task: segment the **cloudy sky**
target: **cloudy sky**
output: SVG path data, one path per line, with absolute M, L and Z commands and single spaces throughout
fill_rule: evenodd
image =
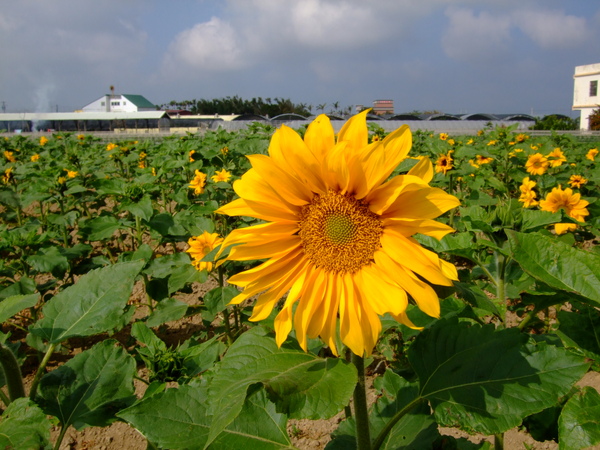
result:
M 109 92 L 109 86 L 114 85 L 117 93 L 141 94 L 156 105 L 175 100 L 210 99 L 236 95 L 245 98 L 289 98 L 292 102 L 313 105 L 327 104 L 327 111 L 335 101 L 344 107 L 360 104 L 370 106 L 375 99 L 394 99 L 396 112 L 435 110 L 451 113 L 527 113 L 537 115 L 557 113 L 571 114 L 574 66 L 600 62 L 600 2 L 593 0 L 186 0 L 170 1 L 144 0 L 22 0 L 3 3 L 0 13 L 0 103 L 7 112 L 76 110 Z

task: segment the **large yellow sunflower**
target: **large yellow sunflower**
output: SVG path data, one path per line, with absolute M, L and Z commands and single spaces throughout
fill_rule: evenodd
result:
M 533 175 L 543 175 L 546 171 L 550 163 L 546 157 L 539 153 L 536 153 L 529 156 L 527 161 L 525 165 L 527 172 Z
M 580 222 L 584 222 L 589 213 L 587 209 L 589 202 L 582 199 L 579 193 L 574 194 L 571 188 L 567 188 L 563 190 L 561 186 L 553 188 L 551 192 L 547 194 L 545 199 L 540 201 L 539 204 L 541 210 L 555 213 L 562 209 L 570 217 Z M 576 224 L 559 223 L 554 226 L 556 234 L 563 234 L 569 231 L 573 231 L 577 228 Z
M 388 313 L 404 324 L 414 326 L 407 317 L 406 310 L 410 297 L 427 315 L 439 317 L 440 307 L 436 292 L 423 279 L 438 285 L 451 285 L 457 274 L 455 267 L 419 245 L 411 236 L 419 232 L 440 239 L 453 229 L 432 220 L 460 203 L 455 197 L 428 185 L 433 176 L 432 162 L 425 158 L 415 165 L 408 174 L 388 178 L 397 165 L 407 156 L 413 141 L 407 125 L 388 135 L 385 139 L 368 144 L 366 111 L 350 119 L 336 136 L 328 118 L 321 114 L 309 125 L 303 140 L 295 131 L 284 125 L 275 132 L 266 155 L 249 156 L 252 168 L 233 184 L 239 198 L 216 211 L 233 216 L 250 216 L 266 222 L 258 225 L 235 230 L 223 241 L 222 250 L 234 244 L 227 259 L 240 261 L 266 259 L 261 265 L 233 276 L 228 281 L 244 289 L 231 303 L 238 304 L 259 293 L 251 319 L 256 322 L 268 317 L 279 300 L 286 296 L 274 323 L 277 345 L 283 344 L 293 327 L 300 345 L 306 350 L 308 337 L 320 337 L 336 355 L 337 318 L 341 340 L 357 355 L 370 355 L 381 331 L 380 315 Z

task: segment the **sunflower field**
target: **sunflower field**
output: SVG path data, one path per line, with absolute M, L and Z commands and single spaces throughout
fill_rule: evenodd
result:
M 326 115 L 299 129 L 252 124 L 240 132 L 214 131 L 161 138 L 122 139 L 64 133 L 41 136 L 0 135 L 0 447 L 21 449 L 60 448 L 68 428 L 106 427 L 119 420 L 138 430 L 155 449 L 296 449 L 291 420 L 341 418 L 326 449 L 447 449 L 504 448 L 504 432 L 518 427 L 538 441 L 556 441 L 560 449 L 579 449 L 600 445 L 600 393 L 580 381 L 600 369 L 600 141 L 567 135 L 534 136 L 510 127 L 482 129 L 475 137 L 399 129 L 390 133 L 366 120 L 366 113 L 351 117 L 336 134 Z M 492 437 L 479 443 L 439 433 L 441 426 Z

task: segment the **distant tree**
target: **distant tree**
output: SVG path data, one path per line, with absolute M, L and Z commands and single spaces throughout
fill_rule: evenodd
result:
M 184 109 L 188 110 L 193 114 L 206 115 L 253 114 L 271 117 L 285 113 L 293 113 L 305 116 L 309 116 L 310 112 L 305 103 L 295 104 L 289 99 L 278 98 L 272 99 L 267 97 L 264 101 L 261 97 L 245 100 L 236 95 L 232 97 L 228 96 L 223 98 L 209 100 L 205 99 L 196 100 L 172 101 L 167 104 L 160 106 L 164 109 Z
M 540 119 L 536 119 L 536 124 L 529 128 L 533 130 L 574 130 L 578 129 L 578 121 L 575 119 L 560 115 L 553 114 L 544 117 Z

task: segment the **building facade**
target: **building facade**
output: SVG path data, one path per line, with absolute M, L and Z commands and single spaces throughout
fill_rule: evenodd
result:
M 373 103 L 373 113 L 377 115 L 394 114 L 394 100 L 374 100 Z
M 600 108 L 599 84 L 600 82 L 600 63 L 585 65 L 575 67 L 574 80 L 573 110 L 580 110 L 581 114 L 580 119 L 580 129 L 585 130 L 589 130 L 589 117 L 594 110 Z
M 148 111 L 156 111 L 157 107 L 144 97 L 140 95 L 124 94 L 107 94 L 82 108 L 81 112 L 102 112 L 125 113 Z

